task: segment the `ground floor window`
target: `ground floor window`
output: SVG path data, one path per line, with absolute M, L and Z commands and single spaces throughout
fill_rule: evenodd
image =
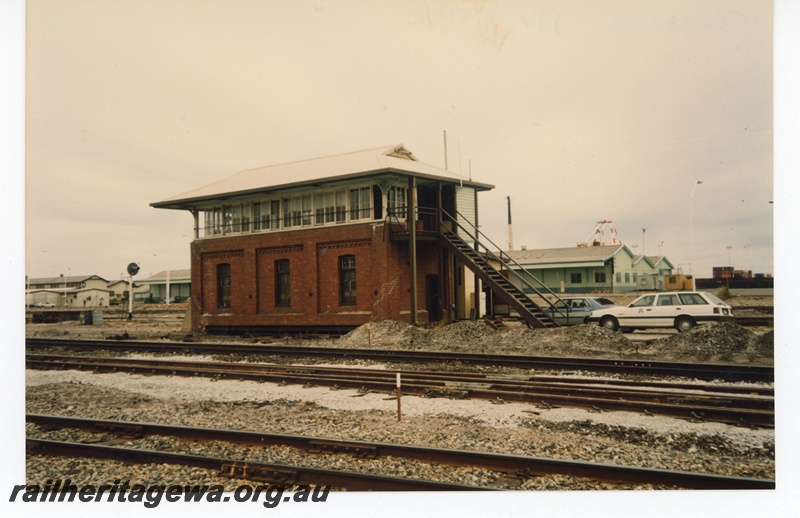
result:
M 573 284 L 580 284 L 582 281 L 582 274 L 580 273 L 571 273 L 570 276 L 570 282 Z
M 217 264 L 217 308 L 231 308 L 231 266 L 227 263 Z
M 280 259 L 275 261 L 276 301 L 275 303 L 276 307 L 289 307 L 291 304 L 290 281 L 290 261 L 287 259 Z
M 594 273 L 595 283 L 606 283 L 606 273 L 604 272 L 596 272 Z
M 343 255 L 339 259 L 340 293 L 340 305 L 356 305 L 356 259 L 354 255 Z

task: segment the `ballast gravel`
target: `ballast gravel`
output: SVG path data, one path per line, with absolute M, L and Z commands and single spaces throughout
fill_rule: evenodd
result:
M 760 478 L 775 478 L 775 430 L 742 428 L 716 423 L 695 423 L 669 417 L 622 412 L 591 413 L 581 409 L 555 408 L 547 410 L 520 403 L 493 404 L 486 401 L 402 397 L 402 421 L 397 421 L 397 401 L 385 394 L 239 381 L 122 374 L 96 374 L 80 371 L 26 371 L 26 376 L 26 411 L 32 413 L 256 431 L 482 451 Z M 285 337 L 277 342 L 287 344 L 544 355 L 772 364 L 772 332 L 756 333 L 733 324 L 704 326 L 647 343 L 633 343 L 628 337 L 591 325 L 549 330 L 533 330 L 511 323 L 496 331 L 477 321 L 466 321 L 431 329 L 416 328 L 399 322 L 386 321 L 365 325 L 338 339 Z M 313 455 L 290 448 L 256 449 L 218 443 L 191 444 L 193 453 L 219 457 L 223 453 L 252 460 L 330 467 L 463 484 L 521 490 L 607 489 L 621 486 L 561 476 L 515 478 L 487 470 L 429 465 L 397 459 L 361 460 L 341 455 Z M 204 470 L 164 465 L 125 465 L 118 462 L 30 455 L 27 460 L 27 483 L 70 477 L 76 482 L 111 483 L 117 478 L 143 484 L 221 484 L 230 489 L 248 481 L 232 480 Z M 68 338 L 179 339 L 187 341 L 275 343 L 274 337 L 208 337 L 179 333 L 179 321 L 165 325 L 153 316 L 153 323 L 116 321 L 97 326 L 82 326 L 77 323 L 28 324 L 28 336 L 52 336 Z M 27 424 L 28 435 L 43 438 L 80 438 L 75 430 L 48 431 Z M 185 447 L 169 437 L 143 440 L 137 447 L 163 449 Z M 238 357 L 190 359 L 259 362 L 275 359 Z M 390 364 L 347 362 L 372 368 L 397 368 Z M 648 490 L 650 486 L 623 486 Z M 281 363 L 301 361 L 281 359 Z
M 252 382 L 122 374 L 94 374 L 78 371 L 28 371 L 27 411 L 35 413 L 305 435 L 492 452 L 764 478 L 774 478 L 774 433 L 770 430 L 754 430 L 713 423 L 692 423 L 672 418 L 620 412 L 595 414 L 568 408 L 541 410 L 529 405 L 514 403 L 499 405 L 481 401 L 402 397 L 402 421 L 397 422 L 396 402 L 384 394 L 285 386 Z M 255 452 L 230 445 L 227 451 L 245 460 L 266 461 L 360 471 L 364 469 L 385 475 L 428 479 L 446 482 L 511 489 L 606 489 L 618 486 L 567 477 L 543 477 L 511 480 L 487 470 L 424 465 L 415 462 L 383 459 L 369 462 L 338 455 L 313 456 L 284 447 Z M 28 458 L 28 483 L 40 482 L 57 475 L 65 459 L 55 461 L 34 456 Z M 226 451 L 216 444 L 196 445 L 193 453 L 214 456 Z M 47 432 L 28 424 L 29 436 L 47 438 L 76 431 Z M 165 479 L 160 466 L 153 466 L 142 483 L 158 483 Z M 155 439 L 156 449 L 173 448 L 172 439 Z M 180 479 L 180 483 L 204 483 L 209 475 L 188 480 Z M 99 476 L 94 468 L 86 476 Z

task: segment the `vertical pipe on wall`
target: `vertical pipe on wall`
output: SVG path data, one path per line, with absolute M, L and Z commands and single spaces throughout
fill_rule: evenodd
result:
M 409 230 L 410 268 L 411 320 L 411 325 L 417 325 L 417 270 L 416 237 L 416 215 L 417 209 L 416 180 L 413 176 L 408 179 L 409 202 L 408 204 L 407 227 Z
M 447 251 L 445 247 L 440 247 L 438 259 L 437 300 L 436 302 L 437 320 L 444 318 L 445 312 L 444 313 L 445 288 L 447 284 L 445 283 L 446 275 L 445 265 L 447 258 Z M 443 187 L 441 183 L 437 183 L 437 232 L 441 233 L 443 230 L 443 195 L 442 191 Z
M 474 297 L 475 319 L 481 319 L 480 308 L 480 295 L 481 291 L 480 286 L 480 278 L 476 272 L 474 275 Z M 475 233 L 476 239 L 474 246 L 476 252 L 480 252 L 479 247 L 479 222 L 478 199 L 478 190 L 474 188 Z

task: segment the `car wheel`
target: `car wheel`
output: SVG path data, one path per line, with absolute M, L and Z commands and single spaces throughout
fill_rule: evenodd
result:
M 611 316 L 606 316 L 601 319 L 599 323 L 603 327 L 612 331 L 616 331 L 619 329 L 619 325 L 618 321 L 615 317 Z
M 691 330 L 695 326 L 695 322 L 691 317 L 687 317 L 683 316 L 684 317 L 678 317 L 675 321 L 675 328 L 680 332 L 685 332 Z

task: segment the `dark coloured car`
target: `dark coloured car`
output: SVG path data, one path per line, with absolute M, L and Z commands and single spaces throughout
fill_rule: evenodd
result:
M 581 324 L 594 311 L 614 306 L 614 302 L 606 298 L 600 297 L 571 297 L 563 298 L 556 302 L 553 307 L 548 307 L 544 308 L 545 312 L 552 316 L 559 325 L 564 326 Z

